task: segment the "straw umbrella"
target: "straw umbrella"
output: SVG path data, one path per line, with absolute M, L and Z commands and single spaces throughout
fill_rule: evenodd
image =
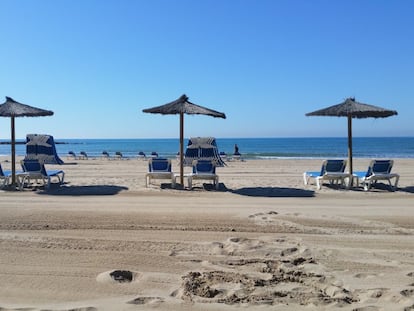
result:
M 352 118 L 383 118 L 399 114 L 394 110 L 390 110 L 383 108 L 358 102 L 353 98 L 347 98 L 344 102 L 319 110 L 306 114 L 306 116 L 328 116 L 347 117 L 348 123 L 348 151 L 349 173 L 351 174 L 353 173 L 352 152 Z
M 143 112 L 148 113 L 154 113 L 166 115 L 167 114 L 180 114 L 180 182 L 182 186 L 184 184 L 183 180 L 184 172 L 183 164 L 184 142 L 184 114 L 198 114 L 221 118 L 226 118 L 225 114 L 208 108 L 197 105 L 188 101 L 188 97 L 184 94 L 178 99 L 167 104 L 151 108 L 145 109 L 144 108 Z
M 12 173 L 12 186 L 16 185 L 16 178 L 15 155 L 15 117 L 22 117 L 26 116 L 29 117 L 48 116 L 53 115 L 52 111 L 42 109 L 26 105 L 18 102 L 9 97 L 6 96 L 6 102 L 0 105 L 0 116 L 5 117 L 11 117 L 11 151 Z

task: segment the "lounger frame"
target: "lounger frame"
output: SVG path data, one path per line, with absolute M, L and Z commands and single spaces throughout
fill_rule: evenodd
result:
M 219 187 L 219 177 L 215 172 L 216 166 L 214 162 L 215 161 L 198 160 L 194 160 L 193 163 L 193 171 L 192 173 L 188 175 L 188 185 L 189 189 L 193 189 L 193 180 L 212 180 L 214 186 L 218 191 Z
M 394 162 L 393 160 L 372 160 L 369 165 L 367 172 L 355 172 L 352 177 L 357 180 L 357 185 L 361 184 L 364 188 L 364 191 L 367 191 L 371 189 L 372 185 L 375 185 L 379 180 L 387 181 L 390 187 L 390 191 L 394 191 L 398 188 L 398 184 L 400 175 L 395 173 L 391 173 Z M 391 181 L 394 180 L 394 183 Z
M 304 172 L 303 177 L 304 185 L 308 185 L 311 179 L 314 179 L 316 183 L 317 189 L 320 190 L 324 181 L 329 181 L 330 184 L 338 184 L 347 188 L 349 188 L 352 179 L 352 175 L 348 173 L 344 172 L 347 162 L 346 160 L 339 160 L 334 159 L 334 160 L 323 160 L 321 171 Z
M 148 161 L 149 170 L 145 177 L 146 182 L 146 186 L 147 188 L 150 183 L 151 185 L 151 180 L 156 179 L 167 179 L 171 180 L 172 186 L 174 189 L 175 185 L 175 178 L 171 168 L 171 159 L 150 158 Z M 157 167 L 159 166 L 163 167 L 161 168 Z
M 61 170 L 51 170 L 47 171 L 44 165 L 39 162 L 40 161 L 34 160 L 22 160 L 21 163 L 23 170 L 23 172 L 17 175 L 20 180 L 19 185 L 20 190 L 22 190 L 26 184 L 30 182 L 30 180 L 36 180 L 36 184 L 41 180 L 48 190 L 49 189 L 52 181 L 52 178 L 57 179 L 59 185 L 64 183 L 65 172 Z

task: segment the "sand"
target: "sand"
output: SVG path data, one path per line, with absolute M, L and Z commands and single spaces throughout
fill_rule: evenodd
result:
M 220 186 L 218 191 L 198 180 L 194 190 L 175 190 L 164 180 L 155 181 L 149 188 L 145 187 L 146 160 L 106 160 L 98 159 L 68 160 L 65 166 L 47 166 L 65 170 L 65 184 L 60 187 L 53 185 L 49 191 L 40 186 L 14 192 L 0 190 L 0 310 L 270 310 L 414 310 L 414 159 L 395 159 L 394 171 L 401 174 L 398 191 L 391 192 L 383 185 L 368 192 L 358 189 L 348 190 L 326 185 L 319 191 L 314 185 L 303 186 L 303 171 L 319 169 L 322 160 L 258 160 L 229 162 L 227 167 L 219 168 Z M 355 159 L 354 170 L 365 170 L 370 162 L 366 159 Z M 1 158 L 2 169 L 8 169 L 10 164 L 6 158 Z M 173 160 L 173 170 L 178 171 L 178 164 Z

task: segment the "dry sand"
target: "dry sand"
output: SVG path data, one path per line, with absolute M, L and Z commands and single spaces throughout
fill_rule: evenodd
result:
M 163 180 L 145 189 L 146 160 L 72 160 L 62 167 L 66 173 L 66 184 L 46 191 L 41 187 L 29 189 L 20 192 L 0 191 L 0 310 L 245 310 L 414 310 L 414 159 L 396 159 L 394 168 L 401 176 L 398 192 L 389 192 L 385 186 L 367 192 L 360 189 L 347 190 L 326 186 L 317 191 L 314 185 L 304 187 L 302 177 L 304 170 L 318 170 L 322 160 L 260 160 L 228 163 L 227 167 L 219 168 L 220 191 L 198 182 L 194 191 L 172 189 Z M 355 170 L 366 170 L 369 161 L 365 159 L 355 159 Z M 3 158 L 2 167 L 7 170 L 10 164 Z M 179 170 L 174 160 L 173 170 Z

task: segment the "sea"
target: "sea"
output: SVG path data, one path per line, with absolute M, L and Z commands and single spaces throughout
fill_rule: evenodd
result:
M 235 144 L 239 146 L 239 151 L 244 159 L 270 159 L 301 158 L 346 158 L 348 151 L 347 137 L 330 138 L 216 138 L 216 143 L 219 151 L 223 151 L 229 155 L 233 154 Z M 115 155 L 115 152 L 121 152 L 124 157 L 133 158 L 141 151 L 148 155 L 156 151 L 160 157 L 175 158 L 179 149 L 179 139 L 71 139 L 60 139 L 55 137 L 56 148 L 59 156 L 64 159 L 70 150 L 78 154 L 82 151 L 86 152 L 89 157 L 100 157 L 103 151 L 107 151 L 111 155 Z M 360 158 L 414 158 L 414 137 L 353 137 L 353 157 Z M 10 155 L 10 144 L 7 144 L 7 140 L 0 140 L 0 156 Z M 16 155 L 23 157 L 26 153 L 24 140 L 17 140 Z M 189 139 L 184 140 L 185 147 Z

